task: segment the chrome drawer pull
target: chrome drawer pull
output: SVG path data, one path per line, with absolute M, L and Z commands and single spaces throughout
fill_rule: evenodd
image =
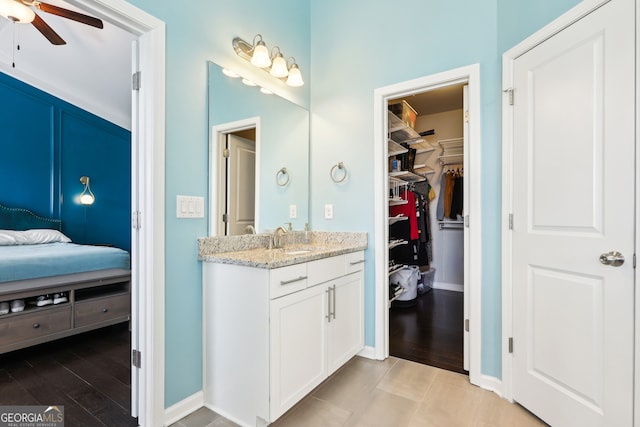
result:
M 34 329 L 38 329 L 40 326 L 40 324 L 38 323 L 34 323 L 33 326 Z
M 360 264 L 365 262 L 364 258 L 363 260 L 356 261 L 352 262 L 350 262 L 350 265 L 353 265 L 351 266 L 355 265 Z
M 300 277 L 293 279 L 284 281 L 280 281 L 280 286 L 285 285 L 301 281 L 307 279 L 307 276 L 300 276 Z

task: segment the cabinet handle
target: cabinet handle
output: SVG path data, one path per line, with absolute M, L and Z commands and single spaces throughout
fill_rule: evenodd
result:
M 103 308 L 102 311 L 103 313 L 107 313 L 108 312 L 108 308 Z
M 332 314 L 335 321 L 336 315 L 336 287 L 335 283 L 332 287 L 333 301 L 333 307 L 332 305 L 333 310 Z
M 351 266 L 363 263 L 365 262 L 364 258 L 363 260 L 361 260 L 350 262 L 350 264 Z
M 38 323 L 34 323 L 33 326 L 34 329 L 38 329 L 40 326 L 40 324 Z
M 293 283 L 307 279 L 307 276 L 300 276 L 300 277 L 293 279 L 282 281 L 280 281 L 280 286 L 285 285 Z
M 331 321 L 331 288 L 327 288 L 327 290 L 325 291 L 327 295 L 327 313 L 326 317 L 329 324 Z

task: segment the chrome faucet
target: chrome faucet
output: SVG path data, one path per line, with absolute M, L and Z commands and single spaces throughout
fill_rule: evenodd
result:
M 274 232 L 272 237 L 273 243 L 273 247 L 276 248 L 280 248 L 282 247 L 282 243 L 283 235 L 287 233 L 287 231 L 283 226 L 279 226 Z
M 247 225 L 244 231 L 248 234 L 256 234 L 256 231 L 253 225 Z

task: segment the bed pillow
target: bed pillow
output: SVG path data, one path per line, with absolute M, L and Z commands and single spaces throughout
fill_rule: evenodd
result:
M 60 242 L 63 243 L 68 243 L 72 240 L 59 231 L 51 229 L 32 229 L 24 231 L 24 234 L 28 242 L 27 244 L 39 244 Z
M 0 230 L 0 246 L 10 246 L 28 244 L 28 240 L 23 231 L 7 230 Z

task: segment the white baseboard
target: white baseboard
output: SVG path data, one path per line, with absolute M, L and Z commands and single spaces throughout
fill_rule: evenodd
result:
M 432 289 L 437 289 L 453 291 L 459 292 L 463 292 L 464 290 L 464 285 L 462 284 L 458 284 L 442 282 L 434 282 L 432 286 Z
M 376 360 L 375 352 L 375 348 L 370 346 L 366 346 L 357 354 L 365 358 Z
M 166 426 L 173 424 L 179 420 L 204 406 L 204 391 L 199 391 L 194 394 L 171 406 L 165 409 L 165 415 L 164 417 Z

